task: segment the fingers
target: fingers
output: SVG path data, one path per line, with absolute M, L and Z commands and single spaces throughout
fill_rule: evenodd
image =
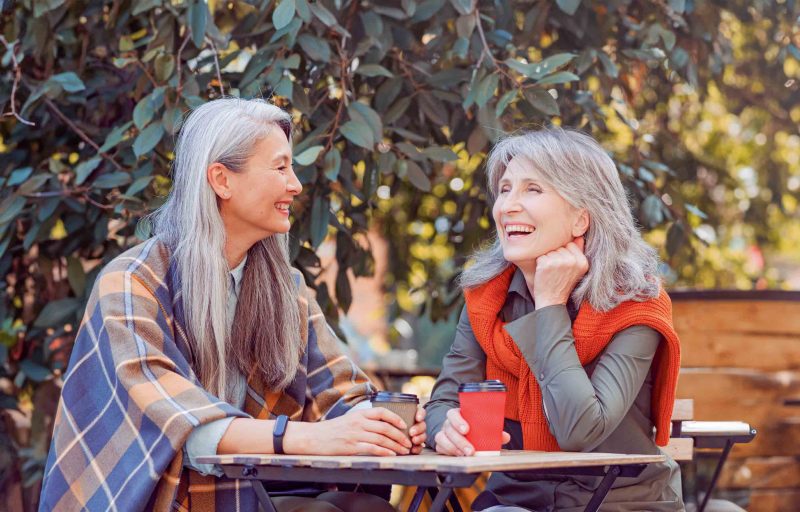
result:
M 454 408 L 447 411 L 446 419 L 447 418 L 446 424 L 448 422 L 460 433 L 465 435 L 469 431 L 469 427 L 468 423 L 464 420 L 460 413 L 460 408 Z
M 393 425 L 384 421 L 367 419 L 363 426 L 364 430 L 383 436 L 392 442 L 396 447 L 391 448 L 398 453 L 407 453 L 412 446 L 411 442 L 406 435 L 404 430 L 399 429 Z
M 370 431 L 369 430 L 359 435 L 359 441 L 372 445 L 384 448 L 390 450 L 394 456 L 394 454 L 400 454 L 404 455 L 410 453 L 410 443 L 404 435 L 402 436 L 408 445 L 399 443 L 394 439 L 382 433 Z
M 416 414 L 415 419 L 417 423 L 423 422 L 426 416 L 426 410 L 423 408 L 418 408 Z
M 355 453 L 358 455 L 387 456 L 396 456 L 397 454 L 393 451 L 387 448 L 377 445 L 366 442 L 358 442 L 355 447 Z
M 453 456 L 459 456 L 464 455 L 460 451 L 449 439 L 442 430 L 436 434 L 435 438 L 436 442 L 436 451 L 441 454 Z
M 458 431 L 456 429 L 451 422 L 445 421 L 442 430 L 447 439 L 455 448 L 458 455 L 474 455 L 474 448 L 464 436 Z
M 504 445 L 510 442 L 511 438 L 510 434 L 509 433 L 504 431 L 502 434 L 502 444 Z
M 378 420 L 389 423 L 393 425 L 400 430 L 404 430 L 408 427 L 399 415 L 383 407 L 377 407 L 364 410 L 364 416 L 372 420 Z

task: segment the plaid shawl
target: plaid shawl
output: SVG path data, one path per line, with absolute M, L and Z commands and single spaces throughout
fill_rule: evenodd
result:
M 284 413 L 293 420 L 314 421 L 339 416 L 373 390 L 368 379 L 344 353 L 298 271 L 293 271 L 302 318 L 300 329 L 306 344 L 300 369 L 291 385 L 281 392 L 269 391 L 258 378 L 250 377 L 243 412 L 203 389 L 193 371 L 182 311 L 179 277 L 167 246 L 153 238 L 117 257 L 105 267 L 95 284 L 75 343 L 64 381 L 43 483 L 39 510 L 258 510 L 255 494 L 248 482 L 202 475 L 183 467 L 183 445 L 194 427 L 225 417 L 249 417 L 268 419 Z

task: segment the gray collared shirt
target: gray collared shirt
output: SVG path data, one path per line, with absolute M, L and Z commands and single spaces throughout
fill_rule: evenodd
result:
M 507 299 L 500 313 L 506 329 L 518 345 L 542 390 L 543 406 L 551 432 L 564 450 L 646 454 L 662 453 L 655 444 L 653 424 L 650 418 L 652 383 L 650 366 L 661 339 L 659 332 L 645 326 L 633 326 L 616 334 L 601 355 L 584 368 L 580 363 L 575 348 L 572 327 L 577 312 L 573 306 L 550 306 L 536 311 L 521 271 L 517 270 L 512 278 Z M 582 510 L 599 482 L 595 477 L 525 477 L 521 475 L 494 473 L 487 483 L 487 491 L 476 500 L 474 509 L 479 510 L 495 504 L 515 505 L 535 510 Z M 486 378 L 486 355 L 476 340 L 465 309 L 460 317 L 454 342 L 443 362 L 443 368 L 427 405 L 428 444 L 435 449 L 435 436 L 444 422 L 449 408 L 458 407 L 458 385 L 463 382 L 479 381 Z M 664 464 L 651 464 L 638 478 L 619 478 L 603 504 L 603 511 L 632 510 L 667 511 L 683 510 L 679 467 L 669 457 Z M 517 421 L 506 420 L 505 428 L 513 437 L 507 448 L 522 449 L 521 427 Z

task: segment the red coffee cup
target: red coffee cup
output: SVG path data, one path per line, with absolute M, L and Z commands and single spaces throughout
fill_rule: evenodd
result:
M 466 437 L 475 449 L 477 455 L 488 455 L 499 454 L 502 444 L 502 436 L 505 412 L 506 386 L 499 379 L 472 383 L 463 383 L 459 385 L 460 413 L 469 426 L 469 430 Z

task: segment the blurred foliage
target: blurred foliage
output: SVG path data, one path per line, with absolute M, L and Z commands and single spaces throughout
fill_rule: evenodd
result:
M 784 250 L 800 238 L 797 226 L 800 39 L 796 1 L 700 2 L 693 1 L 469 0 L 264 0 L 260 1 L 136 0 L 94 1 L 20 0 L 3 3 L 0 72 L 0 277 L 4 291 L 0 304 L 0 408 L 23 408 L 38 426 L 51 421 L 52 410 L 33 407 L 42 388 L 63 370 L 87 295 L 101 266 L 137 240 L 137 220 L 160 204 L 171 186 L 169 172 L 176 130 L 189 108 L 221 95 L 268 98 L 291 111 L 296 122 L 295 167 L 306 189 L 294 213 L 291 255 L 312 284 L 322 267 L 314 250 L 328 237 L 335 241 L 338 272 L 334 291 L 318 284 L 319 299 L 331 319 L 351 304 L 350 276 L 369 276 L 373 268 L 366 230 L 377 229 L 391 242 L 390 277 L 385 287 L 398 315 L 407 312 L 446 319 L 461 301 L 451 279 L 489 232 L 481 163 L 492 142 L 507 130 L 554 124 L 585 129 L 604 143 L 616 159 L 635 212 L 649 239 L 661 247 L 673 283 L 748 287 L 762 271 L 744 249 Z M 24 468 L 27 484 L 39 479 L 48 430 L 41 427 L 29 445 Z

